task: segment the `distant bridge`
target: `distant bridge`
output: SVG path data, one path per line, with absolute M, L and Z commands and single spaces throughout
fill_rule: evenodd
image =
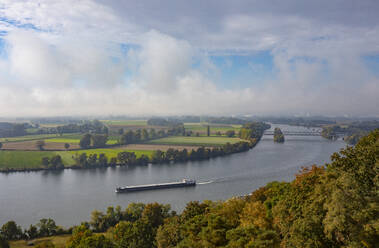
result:
M 282 131 L 282 132 L 284 135 L 285 136 L 321 136 L 321 131 Z M 263 135 L 274 135 L 274 131 L 265 131 Z

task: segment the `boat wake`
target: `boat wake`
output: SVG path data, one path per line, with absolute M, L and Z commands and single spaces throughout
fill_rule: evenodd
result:
M 199 185 L 203 185 L 212 183 L 215 182 L 211 180 L 212 181 L 201 182 L 196 183 Z

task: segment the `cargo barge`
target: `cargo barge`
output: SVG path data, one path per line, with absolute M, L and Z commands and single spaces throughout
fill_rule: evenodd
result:
M 155 184 L 139 185 L 135 186 L 117 187 L 115 191 L 116 193 L 120 193 L 137 191 L 148 190 L 159 189 L 168 188 L 185 187 L 196 186 L 196 181 L 194 180 L 188 179 L 184 179 L 180 182 L 175 182 L 167 183 Z

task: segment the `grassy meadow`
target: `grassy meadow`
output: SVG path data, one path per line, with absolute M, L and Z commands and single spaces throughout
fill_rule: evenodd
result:
M 40 244 L 44 242 L 49 242 L 53 243 L 56 248 L 64 248 L 66 244 L 66 242 L 70 239 L 71 235 L 67 234 L 69 235 L 63 235 L 47 237 L 39 238 L 32 241 L 33 244 L 36 245 Z M 20 248 L 35 247 L 27 244 L 31 241 L 21 240 L 17 240 L 19 241 L 11 241 L 10 243 L 10 247 L 13 248 Z
M 65 138 L 64 137 L 62 138 L 58 137 L 60 138 L 53 138 L 45 140 L 45 142 L 56 143 L 66 143 L 75 144 L 79 144 L 80 140 L 80 136 L 79 138 L 73 138 L 69 137 Z M 118 139 L 108 139 L 107 143 L 105 144 L 109 145 L 113 145 L 118 143 Z
M 41 161 L 43 157 L 51 157 L 55 155 L 61 155 L 64 165 L 70 165 L 74 163 L 74 160 L 72 159 L 72 155 L 64 151 L 8 151 L 0 150 L 0 169 L 11 168 L 19 169 L 28 168 L 41 168 Z
M 234 130 L 237 134 L 241 127 L 241 125 L 230 125 L 216 124 L 198 123 L 184 123 L 184 128 L 185 126 L 186 131 L 198 132 L 203 135 L 206 134 L 208 124 L 210 127 L 210 131 L 212 135 L 216 134 L 216 132 L 220 132 L 223 134 L 229 130 Z
M 147 155 L 145 156 L 151 157 L 154 151 L 150 150 L 134 150 L 115 148 L 100 148 L 98 149 L 90 149 L 75 151 L 68 151 L 72 156 L 77 154 L 86 153 L 88 157 L 88 155 L 95 154 L 100 155 L 98 154 L 104 153 L 108 158 L 109 159 L 113 157 L 117 157 L 117 154 L 121 152 L 134 152 L 138 158 L 142 155 Z

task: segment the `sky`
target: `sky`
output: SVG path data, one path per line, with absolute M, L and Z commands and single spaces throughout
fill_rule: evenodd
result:
M 0 117 L 39 116 L 112 115 L 277 115 L 379 116 L 379 0 L 320 0 L 316 1 L 290 0 L 243 1 L 239 0 L 182 0 L 153 1 L 130 0 L 126 1 L 110 0 L 0 0 Z

